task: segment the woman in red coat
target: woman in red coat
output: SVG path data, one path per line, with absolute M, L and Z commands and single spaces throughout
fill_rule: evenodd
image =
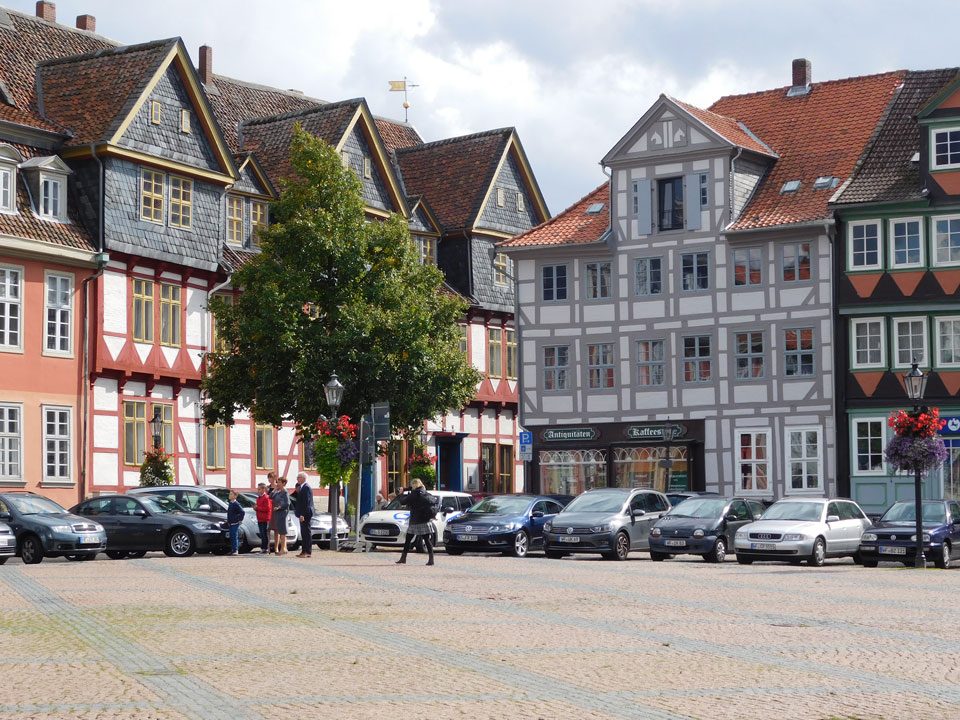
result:
M 272 512 L 272 498 L 266 493 L 266 483 L 259 483 L 257 487 L 258 496 L 255 505 L 255 510 L 257 518 L 261 543 L 261 554 L 267 554 L 269 551 L 269 524 Z

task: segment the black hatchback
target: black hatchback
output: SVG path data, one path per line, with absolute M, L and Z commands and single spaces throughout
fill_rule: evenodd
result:
M 148 551 L 162 551 L 169 556 L 186 557 L 197 551 L 218 552 L 226 551 L 229 546 L 229 532 L 227 524 L 218 516 L 192 512 L 168 498 L 148 495 L 103 495 L 85 501 L 74 507 L 71 512 L 95 520 L 105 528 L 107 539 L 106 553 L 110 558 L 141 557 Z
M 766 508 L 762 503 L 754 499 L 702 495 L 691 497 L 673 507 L 657 521 L 651 530 L 649 544 L 651 559 L 655 561 L 663 560 L 677 554 L 698 554 L 709 562 L 723 562 L 728 552 L 733 546 L 732 542 L 737 530 L 744 525 L 759 519 Z

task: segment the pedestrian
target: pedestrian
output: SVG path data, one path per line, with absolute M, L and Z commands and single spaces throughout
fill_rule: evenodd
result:
M 396 564 L 405 564 L 407 555 L 416 538 L 422 538 L 428 554 L 427 566 L 434 566 L 434 558 L 432 538 L 434 530 L 433 519 L 436 513 L 436 509 L 433 498 L 425 489 L 421 480 L 415 478 L 411 483 L 411 490 L 399 498 L 401 505 L 408 508 L 410 512 L 407 534 L 401 556 Z
M 271 515 L 268 522 L 268 536 L 272 533 L 273 537 L 272 545 L 268 542 L 268 552 L 276 552 L 277 548 L 277 535 L 274 523 L 273 514 L 273 506 L 279 486 L 276 473 L 272 471 L 267 474 L 268 485 L 267 494 L 271 502 Z
M 255 505 L 255 510 L 257 518 L 261 543 L 261 554 L 269 554 L 269 527 L 272 510 L 272 500 L 270 496 L 267 492 L 267 487 L 265 483 L 259 483 L 257 487 L 258 496 Z
M 387 502 L 382 493 L 378 491 L 376 497 L 374 508 L 376 510 L 381 510 L 386 506 Z
M 238 500 L 238 494 L 236 490 L 230 490 L 229 495 L 229 502 L 227 514 L 227 520 L 229 527 L 231 549 L 229 555 L 238 555 L 239 533 L 240 525 L 244 518 L 244 511 Z
M 272 520 L 276 536 L 275 550 L 277 555 L 282 555 L 286 553 L 286 529 L 287 515 L 290 505 L 290 497 L 286 490 L 287 478 L 281 477 L 276 480 L 276 491 L 273 500 L 273 509 Z
M 300 521 L 301 543 L 301 553 L 295 557 L 302 558 L 312 558 L 312 543 L 311 520 L 315 512 L 313 491 L 309 484 L 305 473 L 299 472 L 296 479 L 295 504 L 295 511 Z
M 391 503 L 396 499 L 397 495 L 397 493 L 393 492 L 395 493 L 389 493 L 388 496 L 387 500 L 387 504 Z

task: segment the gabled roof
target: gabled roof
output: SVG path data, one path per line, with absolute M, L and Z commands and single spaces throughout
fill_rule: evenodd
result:
M 233 158 L 238 170 L 238 175 L 242 175 L 245 169 L 249 168 L 257 179 L 263 186 L 267 194 L 275 198 L 279 196 L 275 186 L 271 182 L 265 170 L 255 155 L 249 152 L 244 153 L 234 153 Z
M 859 160 L 852 176 L 835 194 L 832 203 L 839 204 L 916 201 L 923 200 L 919 164 L 911 158 L 920 151 L 922 132 L 916 118 L 918 111 L 925 107 L 929 99 L 950 83 L 957 76 L 958 68 L 907 72 L 904 81 L 879 130 Z
M 943 108 L 948 108 L 954 113 L 959 104 L 957 94 L 960 89 L 960 75 L 956 75 L 935 93 L 923 106 L 919 108 L 916 114 L 918 119 L 922 120 L 934 114 L 936 110 Z M 956 74 L 956 67 L 954 71 Z
M 673 101 L 680 108 L 712 130 L 718 135 L 736 147 L 742 148 L 775 158 L 777 154 L 767 145 L 753 134 L 744 124 L 733 119 L 683 102 L 669 96 L 664 96 Z
M 728 229 L 735 231 L 822 220 L 829 217 L 828 202 L 832 194 L 829 190 L 813 190 L 814 181 L 820 176 L 832 176 L 844 181 L 849 177 L 905 75 L 904 70 L 812 84 L 807 94 L 788 98 L 786 88 L 721 98 L 709 108 L 711 112 L 738 120 L 780 156 L 761 181 L 749 203 Z M 784 182 L 798 179 L 802 184 L 795 193 L 780 194 Z
M 418 211 L 422 210 L 424 214 L 427 218 L 432 228 L 431 234 L 441 235 L 441 231 L 435 215 L 425 197 L 421 195 L 407 197 L 407 203 L 410 213 L 411 218 L 415 216 Z
M 402 148 L 423 144 L 423 140 L 412 125 L 375 116 L 374 120 L 385 146 L 391 151 Z
M 610 189 L 608 180 L 562 212 L 534 228 L 512 239 L 501 242 L 497 245 L 507 249 L 540 246 L 570 245 L 599 242 L 610 227 Z M 588 213 L 588 209 L 599 204 L 603 206 L 598 212 Z

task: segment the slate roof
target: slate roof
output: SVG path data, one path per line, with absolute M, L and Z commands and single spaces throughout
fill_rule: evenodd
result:
M 776 157 L 776 153 L 767 145 L 750 132 L 743 124 L 734 119 L 688 104 L 670 96 L 665 96 L 733 145 L 739 147 L 772 157 Z
M 535 246 L 548 246 L 593 243 L 599 241 L 610 226 L 610 190 L 608 180 L 565 210 L 538 226 L 514 238 L 498 243 L 499 247 L 511 248 Z M 587 214 L 588 207 L 601 202 L 603 206 L 599 213 Z
M 948 68 L 935 70 L 907 72 L 904 82 L 880 129 L 860 159 L 851 178 L 834 196 L 833 204 L 869 203 L 922 200 L 919 163 L 912 161 L 912 156 L 921 150 L 921 128 L 914 118 L 917 113 L 942 88 L 955 78 L 960 68 Z
M 390 151 L 411 146 L 424 144 L 417 130 L 411 125 L 374 116 L 374 122 L 386 148 Z
M 458 231 L 471 227 L 479 212 L 507 143 L 513 132 L 513 128 L 502 128 L 484 132 L 398 149 L 395 154 L 408 195 L 423 195 L 427 197 L 442 232 Z
M 338 144 L 363 99 L 352 99 L 282 114 L 277 116 L 241 122 L 240 134 L 244 151 L 253 152 L 261 162 L 272 183 L 276 184 L 280 178 L 289 177 L 292 173 L 289 151 L 295 125 L 299 123 L 305 131 L 333 145 Z
M 231 274 L 239 270 L 251 259 L 260 253 L 260 252 L 243 249 L 225 243 L 222 247 L 222 255 L 220 264 Z
M 788 98 L 786 88 L 721 98 L 709 108 L 711 112 L 741 121 L 779 156 L 761 182 L 749 203 L 728 229 L 743 230 L 814 221 L 829 218 L 830 190 L 813 190 L 816 177 L 833 175 L 842 182 L 849 177 L 905 75 L 904 71 L 891 72 L 812 84 L 808 94 Z M 780 195 L 782 184 L 791 180 L 800 180 L 802 184 L 797 192 Z
M 66 145 L 82 145 L 107 139 L 113 134 L 132 109 L 135 103 L 161 63 L 178 41 L 174 38 L 132 46 L 103 48 L 87 54 L 44 61 L 37 66 L 41 105 L 44 116 L 73 133 Z

